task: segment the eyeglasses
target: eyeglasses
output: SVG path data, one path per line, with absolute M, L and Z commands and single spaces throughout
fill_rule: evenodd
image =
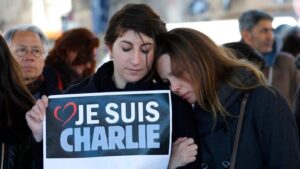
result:
M 15 54 L 19 57 L 23 57 L 28 55 L 29 53 L 30 52 L 33 56 L 37 58 L 41 57 L 44 53 L 44 51 L 38 48 L 32 49 L 33 50 L 29 50 L 26 48 L 18 48 L 17 50 L 16 48 Z

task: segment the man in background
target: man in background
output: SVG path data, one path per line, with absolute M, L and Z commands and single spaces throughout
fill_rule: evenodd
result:
M 246 43 L 263 56 L 264 65 L 263 71 L 268 81 L 269 85 L 273 86 L 281 92 L 281 93 L 286 99 L 291 108 L 293 103 L 297 86 L 297 70 L 295 64 L 295 60 L 293 56 L 287 53 L 280 52 L 281 48 L 280 40 L 276 39 L 273 30 L 272 25 L 273 17 L 265 12 L 257 10 L 250 10 L 245 12 L 240 16 L 239 21 L 239 27 L 242 39 L 242 42 Z

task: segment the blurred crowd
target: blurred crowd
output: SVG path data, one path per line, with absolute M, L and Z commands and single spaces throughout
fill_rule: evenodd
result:
M 55 40 L 54 46 L 48 49 L 48 40 L 42 31 L 34 25 L 17 25 L 6 30 L 0 38 L 0 135 L 1 149 L 0 158 L 1 169 L 39 169 L 43 168 L 42 139 L 36 118 L 42 118 L 41 112 L 45 111 L 47 106 L 47 96 L 55 94 L 118 91 L 153 90 L 156 84 L 168 84 L 171 91 L 191 108 L 193 122 L 183 121 L 173 121 L 175 127 L 173 132 L 181 131 L 183 127 L 191 126 L 196 132 L 185 136 L 193 138 L 192 143 L 187 144 L 188 139 L 182 139 L 184 132 L 173 138 L 173 149 L 170 159 L 169 168 L 175 168 L 184 166 L 188 168 L 228 168 L 235 163 L 237 168 L 243 169 L 247 168 L 266 169 L 276 168 L 281 169 L 287 168 L 294 169 L 300 168 L 300 139 L 300 27 L 283 24 L 275 28 L 272 27 L 273 17 L 267 13 L 259 10 L 252 10 L 246 11 L 239 17 L 240 41 L 228 43 L 218 46 L 207 36 L 195 30 L 184 28 L 180 28 L 167 32 L 161 19 L 152 13 L 148 15 L 140 11 L 129 5 L 121 9 L 111 20 L 105 36 L 105 42 L 100 42 L 99 37 L 87 28 L 76 28 L 65 31 L 60 37 Z M 238 119 L 241 102 L 245 93 L 250 93 L 246 107 L 243 128 L 240 136 L 239 149 L 234 163 L 232 154 L 236 136 Z M 108 49 L 111 60 L 97 69 L 97 54 L 100 43 L 104 43 Z M 183 144 L 194 153 L 186 155 L 186 151 L 180 149 Z M 142 14 L 124 15 L 133 11 Z M 175 120 L 185 118 L 174 115 Z M 140 39 L 142 45 L 135 45 Z M 187 161 L 185 156 L 193 157 Z M 152 87 L 145 85 L 154 83 Z M 182 89 L 190 89 L 183 93 Z M 133 75 L 142 72 L 140 76 Z M 149 12 L 147 7 L 144 12 Z M 144 20 L 140 17 L 149 18 Z M 133 72 L 127 73 L 128 69 Z

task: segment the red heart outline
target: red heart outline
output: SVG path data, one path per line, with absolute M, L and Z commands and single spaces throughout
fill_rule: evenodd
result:
M 65 120 L 62 126 L 63 126 L 69 122 L 77 113 L 77 107 L 76 103 L 72 102 L 69 102 L 64 106 L 63 111 L 64 113 L 64 111 L 67 107 L 71 106 L 73 107 L 73 111 L 69 117 Z M 55 119 L 56 119 L 61 122 L 63 122 L 63 121 L 59 116 L 59 111 L 62 107 L 61 106 L 57 106 L 54 110 L 53 114 L 54 114 Z

